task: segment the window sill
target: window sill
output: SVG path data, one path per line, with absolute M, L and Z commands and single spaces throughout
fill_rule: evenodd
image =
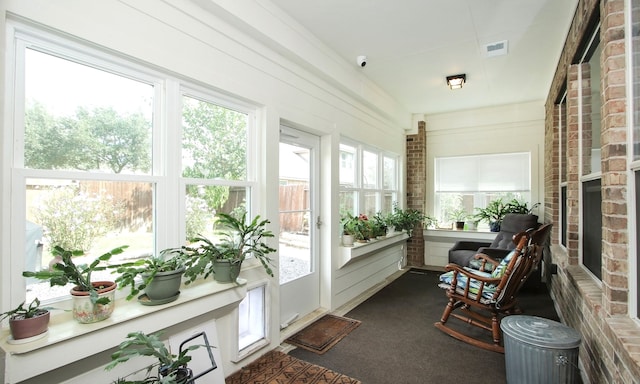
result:
M 381 249 L 389 247 L 401 242 L 405 242 L 409 237 L 405 232 L 394 234 L 382 239 L 373 240 L 367 243 L 355 243 L 353 247 L 348 247 L 340 246 L 340 254 L 341 256 L 339 268 L 341 268 L 355 261 L 368 256 Z
M 24 344 L 7 344 L 8 329 L 2 329 L 0 347 L 4 354 L 5 366 L 5 382 L 19 382 L 68 364 L 115 347 L 124 340 L 129 332 L 138 331 L 153 333 L 205 313 L 210 313 L 231 305 L 238 305 L 245 296 L 247 291 L 246 284 L 221 284 L 209 279 L 205 281 L 198 281 L 186 287 L 182 286 L 181 294 L 175 302 L 157 306 L 145 306 L 134 300 L 116 299 L 115 310 L 109 319 L 91 324 L 81 324 L 73 320 L 71 313 L 67 312 L 52 315 L 48 333 L 44 338 Z M 50 358 L 57 355 L 56 359 Z
M 425 229 L 423 232 L 423 236 L 426 238 L 443 238 L 450 239 L 454 241 L 460 239 L 478 240 L 487 241 L 491 241 L 496 238 L 497 232 L 482 231 L 476 230 L 464 230 L 442 229 Z

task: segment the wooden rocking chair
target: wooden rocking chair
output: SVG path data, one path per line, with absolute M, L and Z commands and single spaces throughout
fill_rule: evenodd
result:
M 484 254 L 475 255 L 477 259 L 481 260 L 482 266 L 480 270 L 475 270 L 461 267 L 455 264 L 449 264 L 444 268 L 447 272 L 441 276 L 440 287 L 445 288 L 449 301 L 445 308 L 440 321 L 434 324 L 437 328 L 455 338 L 470 344 L 487 350 L 504 353 L 500 324 L 502 317 L 522 312 L 518 307 L 517 296 L 518 292 L 526 280 L 539 264 L 545 246 L 550 234 L 551 224 L 541 226 L 538 230 L 531 230 L 514 235 L 515 250 L 500 263 Z M 450 316 L 469 324 L 491 332 L 493 343 L 480 340 L 450 327 L 447 323 Z M 495 266 L 492 274 L 482 271 L 487 262 Z

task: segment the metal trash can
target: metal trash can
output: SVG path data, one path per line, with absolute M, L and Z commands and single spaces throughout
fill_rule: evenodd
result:
M 578 356 L 581 337 L 577 331 L 558 322 L 540 317 L 519 315 L 513 315 L 505 317 L 501 322 L 504 341 L 507 384 L 554 384 L 575 383 L 579 382 Z

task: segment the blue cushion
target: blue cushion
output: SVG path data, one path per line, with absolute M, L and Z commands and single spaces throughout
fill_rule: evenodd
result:
M 482 296 L 487 299 L 491 299 L 496 290 L 496 286 L 492 284 L 485 284 L 482 292 Z M 439 279 L 443 283 L 450 285 L 453 279 L 454 271 L 450 271 L 440 275 Z M 470 286 L 469 287 L 469 291 L 474 294 L 477 294 L 480 288 L 481 282 L 475 279 L 471 278 Z M 461 289 L 465 289 L 467 284 L 467 276 L 463 274 L 458 274 L 457 281 L 457 287 Z M 464 269 L 480 277 L 489 277 L 490 274 L 469 268 Z
M 506 271 L 507 266 L 511 259 L 512 259 L 516 252 L 516 250 L 513 250 L 502 259 L 498 266 L 495 267 L 491 274 L 491 277 L 496 278 L 502 278 L 502 277 Z

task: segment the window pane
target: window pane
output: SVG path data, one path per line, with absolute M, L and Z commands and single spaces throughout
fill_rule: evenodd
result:
M 561 140 L 560 153 L 561 166 L 560 173 L 560 182 L 566 182 L 567 178 L 568 150 L 568 139 L 569 137 L 567 123 L 568 122 L 567 115 L 567 101 L 565 96 L 562 102 L 558 106 L 559 120 Z
M 340 146 L 340 170 L 339 168 L 340 186 L 355 187 L 355 162 L 356 148 L 342 144 Z
M 339 210 L 341 214 L 346 213 L 350 213 L 355 215 L 359 212 L 356 212 L 356 192 L 352 191 L 340 191 L 339 196 Z
M 25 53 L 25 152 L 24 164 L 26 168 L 95 171 L 114 173 L 136 173 L 149 174 L 151 167 L 151 133 L 153 86 L 101 70 L 26 48 Z
M 199 234 L 204 236 L 214 241 L 215 239 L 214 227 L 215 221 L 215 214 L 219 212 L 237 215 L 241 215 L 244 212 L 248 212 L 246 198 L 249 192 L 248 188 L 242 187 L 218 186 L 188 185 L 186 191 L 186 239 L 189 240 Z
M 380 211 L 378 206 L 378 202 L 380 194 L 378 192 L 364 191 L 364 208 L 363 213 L 372 218 L 376 212 Z
M 501 199 L 505 202 L 515 199 L 519 201 L 527 202 L 529 207 L 536 203 L 531 203 L 531 193 L 520 193 L 495 191 L 493 192 L 480 192 L 469 194 L 470 193 L 437 192 L 435 195 L 435 210 L 434 214 L 440 227 L 450 227 L 453 222 L 451 213 L 458 209 L 463 209 L 470 215 L 477 213 L 476 208 L 485 208 L 492 200 Z M 488 223 L 484 222 L 479 222 L 477 228 L 480 230 L 489 230 Z
M 582 218 L 583 230 L 582 242 L 583 258 L 583 263 L 598 279 L 602 279 L 602 213 L 601 209 L 602 205 L 601 184 L 601 179 L 586 181 L 582 184 L 583 194 L 582 208 L 584 213 Z
M 601 172 L 601 145 L 600 141 L 601 123 L 601 89 L 600 85 L 601 75 L 600 66 L 601 46 L 599 45 L 589 61 L 589 65 L 591 74 L 591 93 L 590 97 L 591 107 L 591 114 L 590 118 L 591 122 L 591 155 L 589 156 L 591 159 L 591 173 Z
M 393 203 L 397 201 L 397 194 L 395 193 L 391 193 L 385 192 L 383 196 L 381 211 L 385 213 L 392 212 L 393 210 Z
M 247 143 L 248 115 L 204 101 L 184 96 L 183 101 L 182 126 L 182 177 L 197 178 L 235 180 L 247 180 Z
M 396 189 L 396 161 L 394 158 L 386 157 L 386 155 L 383 159 L 383 189 Z
M 363 151 L 363 177 L 362 184 L 363 188 L 378 188 L 378 155 L 374 153 L 367 151 Z
M 561 207 L 562 211 L 561 216 L 561 244 L 567 247 L 567 240 L 568 218 L 567 211 L 568 207 L 567 202 L 567 185 L 560 187 L 561 203 Z
M 123 255 L 119 255 L 119 260 L 153 254 L 154 241 L 153 232 L 153 186 L 149 183 L 123 182 L 47 180 L 41 179 L 28 179 L 26 185 L 27 240 L 24 270 L 35 271 L 48 268 L 53 259 L 50 249 L 57 245 L 67 250 L 83 250 L 86 256 L 79 257 L 75 263 L 88 263 L 109 250 L 122 245 L 129 245 Z M 49 283 L 30 279 L 27 283 L 27 302 L 36 297 L 42 300 L 68 296 L 69 287 L 50 287 Z M 92 274 L 92 280 L 112 280 L 116 277 L 109 270 Z

